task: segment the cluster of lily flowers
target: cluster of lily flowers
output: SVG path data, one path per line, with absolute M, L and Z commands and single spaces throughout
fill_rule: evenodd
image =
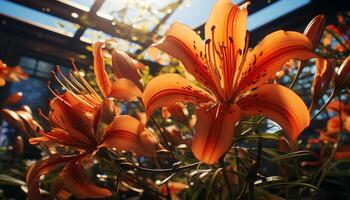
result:
M 248 48 L 250 33 L 246 30 L 248 2 L 238 7 L 227 0 L 219 0 L 214 6 L 211 14 L 205 26 L 205 40 L 203 41 L 197 33 L 187 26 L 178 22 L 173 23 L 160 41 L 153 44 L 151 48 L 156 48 L 181 61 L 187 72 L 193 76 L 194 81 L 174 73 L 168 73 L 157 76 L 144 86 L 139 70 L 143 65 L 116 48 L 110 52 L 113 74 L 108 74 L 106 70 L 105 53 L 107 46 L 115 41 L 96 42 L 93 46 L 94 71 L 99 91 L 95 90 L 81 74 L 73 63 L 74 70 L 66 77 L 58 67 L 52 75 L 64 90 L 62 94 L 49 88 L 54 96 L 50 103 L 50 111 L 48 116 L 41 114 L 52 127 L 48 132 L 36 125 L 36 133 L 29 138 L 31 144 L 39 144 L 49 152 L 48 157 L 34 164 L 28 172 L 26 180 L 28 187 L 28 199 L 42 199 L 40 191 L 40 177 L 57 169 L 61 169 L 60 176 L 64 188 L 78 198 L 103 198 L 113 195 L 109 189 L 95 185 L 84 169 L 93 158 L 106 158 L 105 151 L 118 155 L 123 152 L 132 152 L 140 156 L 153 158 L 157 156 L 157 151 L 164 149 L 167 145 L 160 144 L 157 134 L 146 125 L 158 108 L 163 108 L 163 116 L 171 114 L 178 117 L 179 121 L 184 118 L 179 110 L 183 110 L 183 105 L 189 103 L 195 107 L 196 122 L 194 126 L 194 136 L 187 144 L 191 146 L 194 157 L 204 164 L 215 165 L 231 147 L 233 138 L 241 134 L 235 132 L 235 128 L 244 116 L 262 115 L 278 123 L 284 131 L 291 147 L 293 147 L 299 135 L 310 123 L 310 111 L 314 110 L 318 102 L 326 92 L 333 79 L 335 87 L 334 96 L 350 82 L 350 56 L 346 59 L 336 74 L 327 60 L 316 55 L 315 50 L 321 38 L 325 24 L 325 18 L 321 15 L 314 18 L 310 23 L 303 34 L 291 31 L 277 31 L 268 35 L 253 49 Z M 286 62 L 292 59 L 300 60 L 298 74 L 302 71 L 305 63 L 309 58 L 316 58 L 316 72 L 313 84 L 312 103 L 308 108 L 300 97 L 291 89 L 276 83 L 276 74 L 282 70 Z M 145 109 L 146 119 L 139 118 L 124 114 L 117 102 L 132 102 L 137 102 Z M 345 129 L 349 130 L 348 110 L 343 110 L 343 120 L 347 120 Z M 0 83 L 4 79 L 2 74 L 8 74 L 0 64 Z M 15 119 L 17 112 L 5 111 L 10 118 Z M 321 133 L 326 139 L 333 132 L 329 129 L 328 133 Z M 330 123 L 340 119 L 336 116 Z M 333 128 L 329 124 L 328 129 Z

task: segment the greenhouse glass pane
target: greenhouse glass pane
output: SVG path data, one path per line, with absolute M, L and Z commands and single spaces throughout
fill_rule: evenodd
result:
M 253 30 L 260 27 L 265 24 L 277 18 L 287 14 L 301 7 L 306 5 L 312 1 L 310 0 L 299 0 L 295 1 L 291 0 L 280 0 L 253 14 L 248 17 L 248 30 Z
M 116 39 L 117 43 L 117 48 L 123 51 L 128 52 L 133 52 L 140 48 L 141 48 L 141 46 L 135 43 L 130 42 L 119 38 L 116 38 L 112 36 L 101 31 L 96 31 L 98 30 L 88 28 L 84 33 L 80 39 L 81 40 L 88 43 L 92 44 L 92 43 L 100 40 L 104 40 L 112 38 Z
M 50 15 L 45 13 L 16 4 L 9 1 L 1 1 L 0 8 L 0 13 L 17 19 L 36 26 L 43 28 L 65 35 L 72 37 L 76 31 L 79 27 L 79 25 L 70 22 Z
M 95 0 L 57 0 L 59 1 L 69 5 L 80 9 L 85 11 L 89 11 L 93 4 L 94 4 Z

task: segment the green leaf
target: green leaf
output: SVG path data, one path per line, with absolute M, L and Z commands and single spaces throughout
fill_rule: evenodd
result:
M 298 186 L 303 187 L 307 187 L 317 191 L 320 192 L 319 188 L 311 184 L 298 182 L 281 182 L 283 183 L 279 182 L 281 183 L 270 183 L 266 185 L 260 186 L 260 188 L 266 188 L 276 186 L 281 186 L 296 187 Z
M 311 156 L 313 155 L 311 151 L 303 150 L 301 151 L 300 151 L 284 154 L 285 155 L 276 156 L 270 159 L 271 161 L 275 161 L 285 159 L 298 157 L 305 156 Z
M 246 140 L 259 139 L 264 139 L 277 140 L 278 142 L 279 138 L 280 140 L 281 134 L 271 133 L 258 133 L 260 134 L 245 135 L 237 137 L 236 136 L 235 143 L 242 140 Z
M 209 200 L 210 198 L 210 194 L 213 186 L 216 179 L 216 178 L 223 169 L 222 168 L 218 168 L 214 173 L 211 179 L 207 193 L 206 198 L 206 200 Z
M 27 184 L 23 181 L 19 179 L 3 174 L 0 174 L 0 184 L 5 185 L 15 185 L 20 186 L 25 185 Z
M 348 158 L 339 160 L 333 162 L 330 168 L 333 168 L 340 164 L 346 163 L 350 163 L 350 158 Z

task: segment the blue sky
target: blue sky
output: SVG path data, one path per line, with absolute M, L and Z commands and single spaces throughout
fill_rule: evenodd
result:
M 184 5 L 177 9 L 166 23 L 165 28 L 174 21 L 179 21 L 188 25 L 193 28 L 194 28 L 204 23 L 209 15 L 212 7 L 216 0 L 186 0 Z M 57 27 L 57 22 L 64 22 L 68 25 L 65 30 L 66 34 L 70 35 L 74 34 L 76 28 L 73 24 L 66 21 L 41 12 L 30 9 L 5 0 L 0 3 L 0 13 L 21 19 L 27 20 L 52 27 Z M 312 0 L 281 0 L 277 2 L 256 13 L 255 13 L 248 17 L 248 29 L 252 30 L 272 20 L 296 9 L 310 2 Z M 100 11 L 103 12 L 108 13 L 112 10 L 119 10 L 127 0 L 106 0 Z M 68 0 L 70 1 L 84 6 L 88 9 L 90 8 L 94 1 L 95 0 Z M 156 2 L 158 6 L 166 4 L 170 0 L 144 0 L 150 2 Z M 241 0 L 235 0 L 233 2 L 238 2 Z

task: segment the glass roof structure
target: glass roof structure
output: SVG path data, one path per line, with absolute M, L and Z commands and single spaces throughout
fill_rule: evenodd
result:
M 111 25 L 122 22 L 123 24 L 130 25 L 133 29 L 137 29 L 141 33 L 149 33 L 162 35 L 172 22 L 179 21 L 193 28 L 198 27 L 204 23 L 209 15 L 215 0 L 164 0 L 160 1 L 156 0 L 147 0 L 143 1 L 129 0 L 103 0 L 101 5 L 97 6 L 97 10 L 91 10 L 94 5 L 98 1 L 92 0 L 57 0 L 56 2 L 65 4 L 85 12 L 93 12 L 99 18 L 110 21 Z M 77 34 L 82 42 L 90 43 L 99 39 L 104 39 L 117 36 L 98 29 L 89 26 L 82 29 L 78 23 L 74 23 L 76 19 L 84 17 L 75 12 L 70 13 L 69 18 L 60 18 L 51 13 L 51 8 L 43 8 L 40 11 L 21 5 L 16 1 L 3 0 L 0 6 L 0 10 L 1 14 L 15 18 L 67 36 L 72 37 Z M 312 0 L 280 0 L 278 1 L 267 1 L 267 4 L 261 9 L 249 16 L 248 21 L 248 29 L 253 30 L 262 26 L 267 23 L 307 4 Z M 242 3 L 242 0 L 234 0 L 233 3 Z M 133 50 L 137 49 L 138 45 L 131 45 Z M 133 36 L 136 40 L 140 39 L 136 36 Z M 179 5 L 175 7 L 175 3 L 179 3 Z M 150 44 L 147 41 L 143 44 Z M 153 29 L 158 29 L 153 33 Z M 156 26 L 161 23 L 159 27 Z

